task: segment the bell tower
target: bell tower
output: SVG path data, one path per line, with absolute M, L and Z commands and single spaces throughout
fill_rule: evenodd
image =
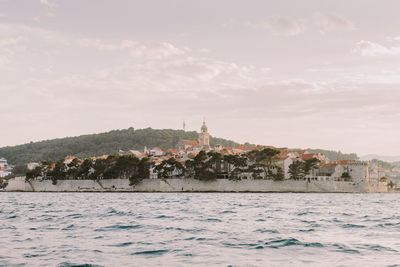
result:
M 201 126 L 201 130 L 199 134 L 198 140 L 199 144 L 200 147 L 206 149 L 210 148 L 210 143 L 209 145 L 210 138 L 210 134 L 208 132 L 207 125 L 206 127 L 205 119 L 203 119 L 203 125 Z

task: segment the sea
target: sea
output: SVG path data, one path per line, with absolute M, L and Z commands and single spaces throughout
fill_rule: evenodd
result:
M 0 192 L 0 266 L 216 266 L 400 266 L 400 199 L 398 194 L 346 194 L 244 193 L 16 193 Z

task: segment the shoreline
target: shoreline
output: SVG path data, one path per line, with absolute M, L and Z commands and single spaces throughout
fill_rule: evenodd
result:
M 131 186 L 128 179 L 83 180 L 58 180 L 56 185 L 53 185 L 51 180 L 34 180 L 26 182 L 24 177 L 19 177 L 10 181 L 4 191 L 7 192 L 96 192 L 100 193 L 109 192 L 116 192 L 120 193 L 124 192 L 151 193 L 386 193 L 390 190 L 383 184 L 373 186 L 366 182 L 323 181 L 304 181 L 286 180 L 282 181 L 264 180 L 244 180 L 234 181 L 226 179 L 220 179 L 209 181 L 202 181 L 191 178 L 151 179 L 144 179 L 138 185 Z

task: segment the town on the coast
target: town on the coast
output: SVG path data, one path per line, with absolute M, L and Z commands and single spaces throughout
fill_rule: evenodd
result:
M 63 181 L 95 181 L 104 189 L 101 181 L 124 179 L 129 181 L 128 186 L 133 188 L 138 187 L 145 180 L 161 180 L 167 183 L 172 179 L 195 180 L 203 182 L 227 181 L 232 182 L 246 181 L 247 184 L 257 181 L 268 181 L 271 191 L 279 191 L 283 181 L 287 183 L 281 191 L 296 191 L 296 184 L 315 185 L 314 191 L 326 192 L 333 191 L 376 192 L 384 192 L 396 189 L 396 185 L 390 177 L 400 173 L 400 169 L 390 170 L 390 174 L 375 164 L 357 160 L 338 160 L 332 161 L 322 153 L 312 153 L 306 150 L 261 145 L 229 147 L 218 144 L 210 146 L 210 135 L 205 121 L 203 121 L 197 140 L 180 139 L 174 148 L 155 147 L 149 148 L 145 147 L 143 151 L 134 150 L 122 151 L 113 155 L 105 155 L 83 159 L 72 156 L 53 162 L 49 160 L 28 163 L 26 177 L 11 178 L 7 181 L 8 187 L 2 186 L 9 190 L 22 190 L 28 186 L 34 191 L 33 182 L 37 183 L 51 181 L 51 185 L 55 187 Z M 9 174 L 10 170 L 5 159 L 0 159 L 0 171 Z M 251 187 L 245 187 L 245 191 L 252 191 Z M 257 188 L 268 192 L 268 188 Z M 192 187 L 192 191 L 202 191 L 196 189 Z M 114 184 L 112 189 L 118 189 Z

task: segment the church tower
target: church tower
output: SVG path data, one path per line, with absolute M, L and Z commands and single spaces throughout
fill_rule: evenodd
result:
M 203 120 L 203 124 L 201 128 L 201 132 L 199 134 L 198 140 L 199 146 L 203 149 L 209 149 L 210 147 L 209 140 L 210 142 L 210 134 L 208 132 L 207 125 L 206 127 L 205 120 Z

